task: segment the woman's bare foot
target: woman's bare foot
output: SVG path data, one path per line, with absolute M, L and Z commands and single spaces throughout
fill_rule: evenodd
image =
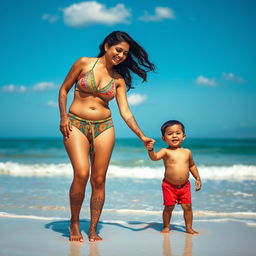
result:
M 95 230 L 90 230 L 89 233 L 89 240 L 90 242 L 94 242 L 103 240 L 96 232 Z
M 164 233 L 169 233 L 170 232 L 170 228 L 169 227 L 165 227 L 159 232 Z
M 200 233 L 196 231 L 191 228 L 186 228 L 186 233 L 192 234 L 195 235 L 193 234 L 198 234 Z
M 83 237 L 80 230 L 79 223 L 80 222 L 71 222 L 70 227 L 70 239 L 68 239 L 72 242 L 84 242 Z

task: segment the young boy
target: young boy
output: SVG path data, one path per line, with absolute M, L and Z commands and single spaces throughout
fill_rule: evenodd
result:
M 186 232 L 192 234 L 198 234 L 198 232 L 192 229 L 192 222 L 193 216 L 191 202 L 191 195 L 189 177 L 189 172 L 191 172 L 195 179 L 196 191 L 200 190 L 202 185 L 198 170 L 193 160 L 192 154 L 190 150 L 181 147 L 181 145 L 186 136 L 184 125 L 180 122 L 176 120 L 171 120 L 164 123 L 161 128 L 162 135 L 162 139 L 168 144 L 168 148 L 162 148 L 159 152 L 155 152 L 153 147 L 154 141 L 147 144 L 148 153 L 151 160 L 156 161 L 163 159 L 165 169 L 165 173 L 162 185 L 164 203 L 163 218 L 163 226 L 162 233 L 168 233 L 170 230 L 170 222 L 173 210 L 176 203 L 180 204 L 184 212 L 184 216 L 186 228 Z

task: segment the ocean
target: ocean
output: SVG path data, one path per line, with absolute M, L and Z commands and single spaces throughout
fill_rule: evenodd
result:
M 41 219 L 68 219 L 70 215 L 68 194 L 73 172 L 61 138 L 52 139 L 0 139 L 0 217 L 30 218 Z M 194 221 L 198 222 L 209 221 L 221 222 L 231 220 L 245 223 L 252 226 L 256 226 L 256 139 L 185 139 L 183 146 L 191 149 L 201 177 L 203 186 L 201 191 L 195 193 L 193 176 L 191 176 Z M 101 220 L 124 221 L 157 222 L 161 223 L 162 219 L 161 215 L 163 207 L 162 202 L 161 181 L 164 174 L 164 170 L 162 161 L 153 162 L 148 158 L 147 151 L 138 139 L 117 139 L 107 175 L 106 192 L 106 199 Z M 88 182 L 85 199 L 81 213 L 81 219 L 89 219 L 89 202 L 91 190 Z M 177 205 L 174 211 L 171 223 L 183 223 L 183 217 L 181 207 Z M 161 139 L 157 139 L 155 150 L 165 146 Z

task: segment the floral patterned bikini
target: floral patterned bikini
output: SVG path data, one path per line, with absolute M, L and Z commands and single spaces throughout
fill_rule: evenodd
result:
M 87 72 L 77 81 L 75 90 L 78 91 L 94 95 L 101 98 L 102 99 L 107 103 L 115 97 L 116 90 L 115 86 L 114 71 L 112 74 L 112 78 L 110 82 L 105 86 L 102 88 L 98 88 L 98 87 L 95 81 L 94 72 L 93 70 L 99 59 L 97 59 L 92 68 L 92 69 Z
M 87 138 L 90 144 L 90 154 L 93 158 L 95 153 L 94 142 L 95 138 L 103 132 L 110 128 L 114 126 L 111 116 L 105 119 L 101 120 L 89 120 L 83 119 L 79 117 L 72 113 L 69 113 L 68 116 L 70 121 L 72 125 L 79 129 Z M 75 90 L 81 92 L 88 94 L 94 95 L 102 99 L 107 103 L 115 97 L 116 91 L 115 83 L 114 78 L 114 74 L 112 74 L 112 79 L 107 85 L 102 88 L 98 88 L 95 79 L 93 70 L 99 59 L 97 59 L 92 68 L 92 69 L 85 73 L 77 82 L 75 86 Z

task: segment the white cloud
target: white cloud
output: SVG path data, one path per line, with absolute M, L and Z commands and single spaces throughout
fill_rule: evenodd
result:
M 6 85 L 2 87 L 2 91 L 4 92 L 11 93 L 23 93 L 27 91 L 27 87 L 22 85 L 19 86 L 11 84 L 10 85 Z
M 164 19 L 175 19 L 175 15 L 173 10 L 169 8 L 165 7 L 157 7 L 156 6 L 154 15 L 149 15 L 147 11 L 145 11 L 143 16 L 139 17 L 140 20 L 148 22 L 153 21 L 157 22 L 158 21 L 162 21 Z
M 212 79 L 205 77 L 201 75 L 196 79 L 196 83 L 200 85 L 209 86 L 216 86 L 217 84 L 216 80 L 213 78 Z
M 231 80 L 235 78 L 233 77 L 235 77 L 233 73 L 223 73 L 223 78 L 228 80 L 231 79 Z
M 56 85 L 52 82 L 42 82 L 35 84 L 32 89 L 35 91 L 43 91 L 56 88 Z
M 47 105 L 54 108 L 58 107 L 58 103 L 55 102 L 51 100 L 47 102 Z
M 5 85 L 0 89 L 2 92 L 11 93 L 23 93 L 27 92 L 31 90 L 31 88 L 27 88 L 29 87 L 23 85 L 19 85 L 9 84 L 10 85 Z M 57 87 L 55 83 L 51 82 L 41 82 L 36 84 L 32 87 L 33 92 L 34 91 L 44 91 L 54 89 Z
M 222 74 L 224 79 L 227 80 L 231 81 L 232 82 L 243 83 L 246 81 L 241 77 L 236 76 L 232 73 L 225 73 L 223 72 Z
M 46 14 L 45 13 L 42 17 L 43 20 L 47 20 L 49 23 L 53 23 L 57 21 L 58 20 L 58 16 L 56 15 Z
M 147 96 L 146 95 L 142 95 L 133 93 L 134 94 L 130 94 L 128 97 L 128 100 L 129 104 L 134 106 L 137 105 L 142 104 L 147 98 Z
M 69 26 L 74 27 L 78 27 L 87 26 L 92 24 L 96 24 L 113 25 L 119 23 L 129 24 L 128 18 L 131 16 L 130 10 L 122 4 L 118 4 L 112 8 L 108 8 L 104 5 L 96 1 L 87 1 L 82 3 L 73 4 L 67 7 L 62 10 L 64 14 L 64 22 Z

